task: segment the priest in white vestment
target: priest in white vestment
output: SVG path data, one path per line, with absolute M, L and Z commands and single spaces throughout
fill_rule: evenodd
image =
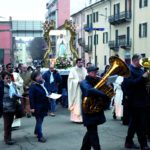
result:
M 84 80 L 87 74 L 87 72 L 85 68 L 83 67 L 83 63 L 82 59 L 77 59 L 76 64 L 76 66 L 71 69 L 69 74 L 68 81 L 68 107 L 71 113 L 70 119 L 72 122 L 76 122 L 78 123 L 82 122 L 82 113 L 81 106 L 82 102 L 80 84 L 82 80 Z

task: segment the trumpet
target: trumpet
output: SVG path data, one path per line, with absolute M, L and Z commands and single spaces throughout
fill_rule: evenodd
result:
M 148 68 L 150 71 L 150 57 L 148 58 L 141 58 L 140 61 L 140 65 L 144 67 L 144 68 Z

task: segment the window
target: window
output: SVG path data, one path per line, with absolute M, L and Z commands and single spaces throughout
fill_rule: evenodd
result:
M 93 23 L 93 19 L 92 21 L 93 16 L 94 15 L 91 14 L 87 15 L 87 26 L 88 28 L 92 27 Z
M 119 15 L 120 11 L 120 3 L 116 4 L 114 6 L 114 15 Z
M 96 20 L 95 17 L 96 17 L 94 12 L 93 14 L 93 22 L 97 21 Z
M 92 51 L 92 36 L 88 36 L 88 47 L 89 51 Z
M 115 39 L 116 43 L 115 43 L 118 47 L 119 41 L 119 37 L 118 39 L 119 34 L 117 29 L 115 32 Z
M 100 13 L 97 12 L 93 13 L 93 20 L 94 24 L 96 22 L 98 22 L 99 18 L 98 19 L 99 14 Z
M 139 37 L 142 38 L 147 37 L 147 23 L 143 23 L 139 25 Z
M 98 34 L 97 34 L 95 35 L 94 36 L 94 45 L 98 45 Z
M 90 18 L 88 14 L 87 16 L 87 26 L 89 26 L 90 20 Z
M 127 27 L 127 43 L 129 46 L 130 42 L 130 27 Z
M 106 43 L 108 43 L 108 32 L 104 32 L 103 35 L 103 41 L 104 45 Z
M 106 67 L 107 63 L 107 55 L 104 55 L 104 64 Z
M 139 8 L 147 7 L 148 5 L 148 0 L 139 0 Z
M 99 12 L 96 12 L 96 19 L 95 17 L 96 21 L 97 23 L 99 19 L 98 20 L 99 16 Z

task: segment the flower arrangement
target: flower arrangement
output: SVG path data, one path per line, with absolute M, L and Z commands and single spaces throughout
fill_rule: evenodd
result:
M 67 55 L 63 55 L 65 56 L 61 56 L 56 59 L 56 62 L 55 67 L 58 69 L 66 69 L 72 67 L 71 61 L 67 58 Z

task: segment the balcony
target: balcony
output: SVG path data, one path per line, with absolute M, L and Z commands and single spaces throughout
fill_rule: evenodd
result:
M 131 45 L 132 45 L 131 39 L 127 39 L 126 35 L 122 35 L 118 37 L 119 43 L 119 47 L 123 48 L 124 49 L 131 49 Z
M 109 48 L 115 51 L 118 51 L 119 50 L 119 46 L 118 42 L 114 41 L 109 41 Z
M 120 40 L 119 42 L 119 46 L 124 49 L 131 49 L 132 44 L 131 39 L 127 40 L 128 39 L 123 39 L 125 40 Z
M 91 23 L 87 24 L 84 25 L 84 30 L 87 32 L 92 32 L 93 24 Z
M 123 11 L 125 12 L 121 12 L 118 14 L 113 15 L 109 17 L 109 23 L 112 25 L 116 25 L 121 24 L 126 22 L 130 22 L 131 21 L 131 17 L 132 17 L 131 11 Z

